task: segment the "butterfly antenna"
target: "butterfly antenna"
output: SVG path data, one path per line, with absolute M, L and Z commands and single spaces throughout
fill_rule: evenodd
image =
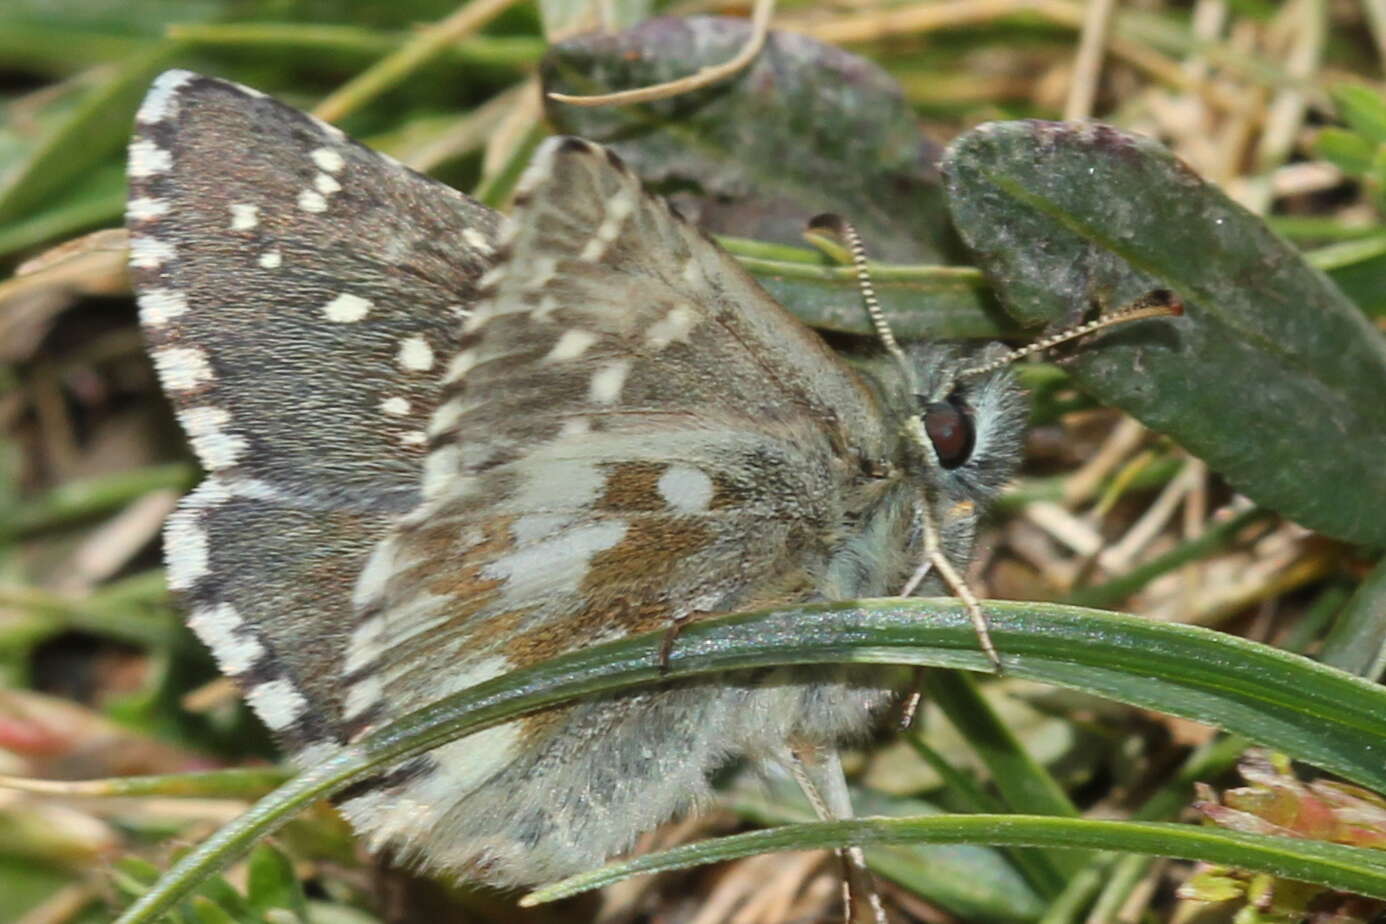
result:
M 810 220 L 809 229 L 815 231 L 826 231 L 842 239 L 847 245 L 852 261 L 860 292 L 872 325 L 884 348 L 901 364 L 905 364 L 905 356 L 880 306 L 871 278 L 864 244 L 855 226 L 838 214 L 824 213 Z
M 962 601 L 976 632 L 980 646 L 996 670 L 1002 669 L 999 654 L 990 636 L 986 620 L 977 598 L 961 575 L 944 554 L 933 512 L 926 493 L 919 507 L 924 553 L 921 563 L 905 584 L 899 596 L 911 596 L 931 570 L 936 570 L 954 595 Z M 809 221 L 810 230 L 830 232 L 846 243 L 851 256 L 859 287 L 868 315 L 882 345 L 900 367 L 907 382 L 913 383 L 913 371 L 881 308 L 871 280 L 864 246 L 858 232 L 850 222 L 838 215 L 822 214 Z M 906 433 L 926 457 L 933 457 L 933 450 L 918 416 L 909 418 Z M 901 725 L 905 727 L 912 723 L 921 695 L 917 686 L 907 699 L 901 713 Z
M 1145 294 L 1122 308 L 1091 321 L 1038 340 L 1026 346 L 1011 351 L 993 361 L 961 371 L 958 375 L 960 379 L 988 373 L 1025 357 L 1051 348 L 1057 345 L 1108 327 L 1146 318 L 1179 316 L 1184 313 L 1183 303 L 1168 289 L 1158 289 Z

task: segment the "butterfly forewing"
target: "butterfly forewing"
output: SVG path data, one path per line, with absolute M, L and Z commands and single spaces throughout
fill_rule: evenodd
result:
M 753 420 L 755 429 L 773 428 L 778 422 L 815 427 L 838 448 L 853 440 L 872 446 L 882 441 L 878 413 L 858 378 L 812 333 L 765 293 L 732 258 L 672 212 L 666 202 L 647 194 L 615 155 L 579 139 L 551 139 L 537 155 L 517 197 L 512 235 L 503 262 L 488 275 L 486 298 L 464 327 L 463 347 L 444 380 L 450 398 L 435 419 L 432 436 L 486 434 L 487 454 L 460 458 L 461 472 L 493 464 L 495 460 L 564 432 L 587 429 L 633 432 L 643 425 L 663 432 L 677 425 L 671 414 L 728 425 Z
M 592 642 L 592 637 L 668 625 L 691 609 L 720 612 L 787 589 L 827 547 L 861 454 L 879 457 L 885 444 L 867 387 L 700 232 L 674 216 L 607 152 L 576 139 L 552 139 L 539 150 L 518 198 L 513 227 L 445 377 L 443 401 L 431 425 L 423 504 L 395 533 L 358 587 L 358 602 L 389 627 L 352 651 L 356 666 L 390 663 L 404 697 L 428 696 L 409 682 L 422 658 L 450 662 L 502 653 L 513 667 Z M 743 564 L 745 546 L 754 540 L 761 552 Z M 405 643 L 428 631 L 417 651 Z
M 340 701 L 337 678 L 351 585 L 367 551 L 393 518 L 417 503 L 427 421 L 437 406 L 439 371 L 456 347 L 460 320 L 473 305 L 476 280 L 490 264 L 500 215 L 360 145 L 336 129 L 244 87 L 179 70 L 159 78 L 137 115 L 129 169 L 132 274 L 155 367 L 204 468 L 212 475 L 171 520 L 166 536 L 171 584 L 191 598 L 193 625 L 231 675 L 239 677 L 262 718 L 291 742 L 310 741 L 330 725 Z

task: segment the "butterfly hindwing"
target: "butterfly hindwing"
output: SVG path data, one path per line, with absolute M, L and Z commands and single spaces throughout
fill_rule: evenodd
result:
M 352 579 L 388 522 L 417 503 L 427 421 L 436 408 L 440 367 L 455 350 L 460 321 L 475 300 L 475 281 L 490 264 L 501 216 L 458 193 L 373 152 L 329 126 L 248 88 L 184 71 L 171 71 L 158 78 L 137 115 L 129 165 L 131 270 L 155 368 L 203 467 L 214 476 L 172 517 L 166 535 L 171 585 L 190 600 L 193 626 L 232 675 L 240 678 L 259 714 L 291 744 L 302 744 L 331 722 L 339 707 L 333 672 L 339 668 Z

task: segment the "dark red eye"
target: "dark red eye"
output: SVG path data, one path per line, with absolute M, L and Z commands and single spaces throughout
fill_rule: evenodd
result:
M 960 466 L 968 460 L 974 447 L 975 433 L 971 416 L 966 408 L 950 400 L 926 404 L 923 414 L 924 428 L 934 448 L 940 463 L 946 469 L 952 469 Z

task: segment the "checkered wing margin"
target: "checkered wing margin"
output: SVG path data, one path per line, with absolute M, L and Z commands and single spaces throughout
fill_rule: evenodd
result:
M 292 748 L 319 740 L 341 711 L 336 679 L 353 581 L 371 547 L 397 516 L 417 503 L 427 423 L 438 403 L 439 371 L 457 347 L 460 324 L 475 300 L 475 281 L 491 265 L 501 215 L 347 138 L 339 130 L 245 87 L 183 71 L 171 71 L 158 78 L 138 112 L 129 153 L 131 268 L 142 320 L 158 375 L 209 477 L 170 520 L 166 533 L 170 585 L 191 604 L 190 622 L 268 725 Z

